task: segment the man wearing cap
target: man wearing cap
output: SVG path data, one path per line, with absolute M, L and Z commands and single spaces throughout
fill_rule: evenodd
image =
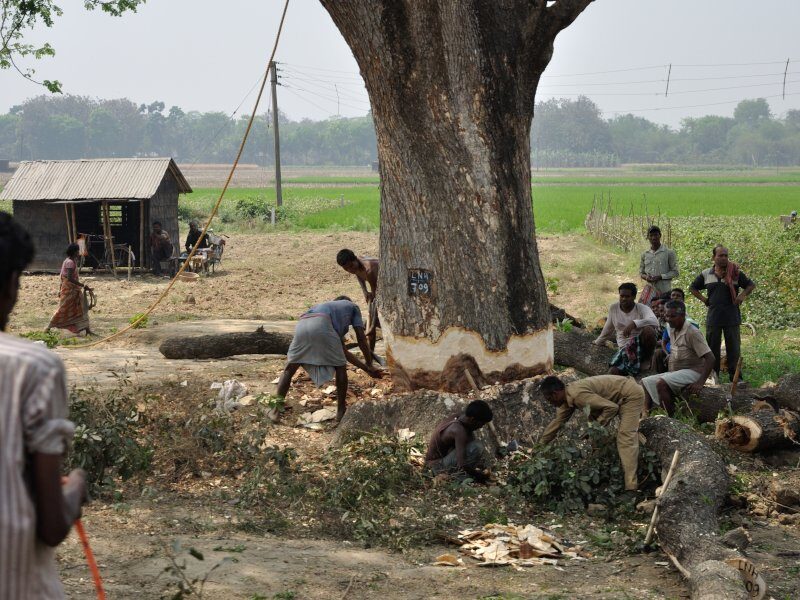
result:
M 648 230 L 647 236 L 651 248 L 642 253 L 640 261 L 640 277 L 656 290 L 652 297 L 667 293 L 672 289 L 672 280 L 679 275 L 676 253 L 673 249 L 668 248 L 661 243 L 661 229 L 653 224 Z M 645 290 L 642 290 L 641 302 L 649 305 L 649 298 L 645 298 Z

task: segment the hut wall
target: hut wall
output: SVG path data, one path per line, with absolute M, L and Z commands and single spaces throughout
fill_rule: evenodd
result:
M 162 222 L 162 227 L 168 234 L 177 254 L 181 254 L 182 242 L 179 237 L 178 212 L 178 198 L 179 194 L 176 180 L 171 173 L 167 171 L 156 193 L 149 202 L 149 219 L 145 225 L 146 239 L 148 239 L 151 231 L 152 222 L 157 221 Z
M 31 235 L 35 246 L 36 252 L 34 260 L 29 269 L 36 270 L 59 271 L 64 258 L 64 252 L 68 244 L 67 228 L 64 205 L 35 201 L 13 201 L 13 216 Z

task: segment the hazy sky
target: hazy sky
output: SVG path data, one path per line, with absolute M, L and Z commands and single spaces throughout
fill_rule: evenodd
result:
M 800 106 L 800 42 L 796 33 L 800 20 L 800 0 L 597 0 L 557 39 L 554 57 L 540 84 L 538 98 L 590 96 L 609 118 L 618 112 L 630 112 L 677 127 L 683 117 L 710 114 L 730 115 L 740 99 L 766 97 L 776 115 Z M 34 64 L 39 78 L 62 80 L 65 92 L 107 99 L 125 96 L 138 103 L 157 100 L 189 110 L 231 112 L 245 99 L 239 114 L 250 112 L 255 97 L 254 86 L 264 69 L 284 1 L 280 0 L 150 0 L 135 14 L 116 19 L 97 12 L 85 12 L 81 0 L 61 0 L 66 14 L 49 30 L 43 28 L 27 38 L 32 41 L 49 40 L 57 50 L 57 56 Z M 291 0 L 277 58 L 283 70 L 278 96 L 281 109 L 293 119 L 364 115 L 370 106 L 351 53 L 329 17 L 316 0 Z M 0 71 L 0 112 L 43 91 L 11 71 Z M 789 64 L 785 99 L 780 98 L 786 58 Z M 664 97 L 668 64 L 672 63 L 669 97 Z

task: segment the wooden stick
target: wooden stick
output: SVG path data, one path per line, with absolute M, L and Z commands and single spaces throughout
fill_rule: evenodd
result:
M 464 372 L 467 379 L 472 388 L 477 391 L 479 389 L 473 377 L 467 368 L 466 370 L 465 368 Z
M 661 487 L 661 496 L 665 493 L 671 480 L 680 455 L 679 450 L 675 450 L 667 475 Z M 653 536 L 658 515 L 658 502 L 654 509 L 644 542 L 645 545 L 649 545 L 652 541 Z
M 70 218 L 69 215 L 69 204 L 64 204 L 65 215 L 66 225 L 67 227 L 68 243 L 73 243 L 73 237 Z
M 731 392 L 731 397 L 736 394 L 736 390 L 738 385 L 741 372 L 741 369 L 743 358 L 740 356 L 738 360 L 733 379 L 732 383 Z

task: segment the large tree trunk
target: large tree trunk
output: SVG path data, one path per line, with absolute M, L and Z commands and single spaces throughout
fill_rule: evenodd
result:
M 741 557 L 736 552 L 724 547 L 719 540 L 717 516 L 727 497 L 730 483 L 726 463 L 701 436 L 679 422 L 665 416 L 643 419 L 638 430 L 646 437 L 646 446 L 657 453 L 661 462 L 663 475 L 667 472 L 675 450 L 680 450 L 680 459 L 669 486 L 658 499 L 659 517 L 656 526 L 660 547 L 685 569 L 693 598 L 697 600 L 724 600 L 745 599 L 749 597 L 737 570 L 727 564 L 725 560 Z
M 742 452 L 756 452 L 800 446 L 800 419 L 797 414 L 790 411 L 782 410 L 776 412 L 767 405 L 762 410 L 758 410 L 746 415 L 737 415 L 717 421 L 715 433 L 715 437 L 725 441 L 733 448 Z
M 591 0 L 560 0 L 550 5 L 543 0 L 440 0 L 321 0 L 352 50 L 369 93 L 377 135 L 381 180 L 381 210 L 379 299 L 381 319 L 389 363 L 414 383 L 435 381 L 451 357 L 461 354 L 471 357 L 490 381 L 511 379 L 545 371 L 553 365 L 552 331 L 544 280 L 539 266 L 531 202 L 529 136 L 538 79 L 550 60 L 556 34 L 571 23 Z
M 292 339 L 292 334 L 277 332 L 267 332 L 261 326 L 254 332 L 240 332 L 195 336 L 171 337 L 165 339 L 158 348 L 162 355 L 169 359 L 187 359 L 220 358 L 243 354 L 286 354 Z

